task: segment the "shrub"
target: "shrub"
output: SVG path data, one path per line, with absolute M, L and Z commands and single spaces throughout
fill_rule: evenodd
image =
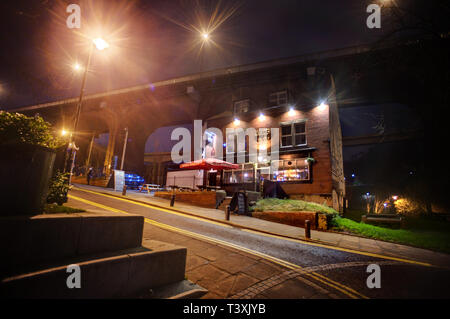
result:
M 69 173 L 62 173 L 57 171 L 50 181 L 49 190 L 47 198 L 47 204 L 58 203 L 56 204 L 61 205 L 67 202 L 67 195 L 69 188 L 69 184 L 68 180 L 69 176 Z
M 402 215 L 417 216 L 426 211 L 424 207 L 418 202 L 411 199 L 405 198 L 401 198 L 395 201 L 395 206 L 397 213 Z
M 64 145 L 64 140 L 52 134 L 51 129 L 51 124 L 43 120 L 41 116 L 29 117 L 19 113 L 11 113 L 4 111 L 0 111 L 0 144 L 15 144 L 22 143 L 34 145 L 38 145 L 54 149 Z

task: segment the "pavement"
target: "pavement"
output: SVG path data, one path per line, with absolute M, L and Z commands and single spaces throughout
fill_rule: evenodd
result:
M 429 250 L 384 241 L 365 238 L 357 236 L 334 232 L 316 231 L 311 229 L 311 238 L 308 242 L 313 245 L 322 245 L 331 246 L 344 251 L 354 251 L 363 252 L 370 254 L 374 257 L 391 257 L 392 260 L 405 261 L 409 261 L 413 263 L 437 266 L 445 268 L 450 268 L 450 255 Z M 225 213 L 221 210 L 205 208 L 190 205 L 179 202 L 175 202 L 174 207 L 170 207 L 170 201 L 160 198 L 155 197 L 150 194 L 133 190 L 128 190 L 126 196 L 122 196 L 121 192 L 117 192 L 111 189 L 85 185 L 76 185 L 76 188 L 107 194 L 149 204 L 163 208 L 173 209 L 187 214 L 204 218 L 242 228 L 263 232 L 277 236 L 305 240 L 303 228 L 286 225 L 263 220 L 247 216 L 236 215 L 232 215 L 229 222 L 225 220 Z

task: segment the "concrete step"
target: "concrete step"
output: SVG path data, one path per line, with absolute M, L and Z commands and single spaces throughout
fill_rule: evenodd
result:
M 142 240 L 144 217 L 136 215 L 100 214 L 81 213 L 76 214 L 41 215 L 29 217 L 10 217 L 0 218 L 0 251 L 2 255 L 2 261 L 0 265 L 0 275 L 25 270 L 31 265 L 35 266 L 84 255 L 105 253 L 140 247 Z
M 122 298 L 145 294 L 151 289 L 176 283 L 184 280 L 186 257 L 186 248 L 151 240 L 145 240 L 140 249 L 136 248 L 126 253 L 120 251 L 115 255 L 110 256 L 82 257 L 78 261 L 72 260 L 70 263 L 10 277 L 3 279 L 0 285 L 0 297 L 5 298 Z M 67 267 L 71 264 L 76 264 L 80 266 L 81 288 L 68 289 L 66 281 L 71 274 L 67 272 Z

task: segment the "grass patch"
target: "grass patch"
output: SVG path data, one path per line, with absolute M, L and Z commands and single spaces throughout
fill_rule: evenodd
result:
M 450 253 L 450 232 L 442 229 L 405 229 L 391 229 L 368 224 L 360 223 L 347 218 L 335 217 L 332 222 L 335 230 L 340 231 L 344 231 L 370 238 L 377 239 L 429 249 L 441 251 L 441 252 Z
M 300 200 L 280 199 L 272 198 L 260 199 L 253 208 L 254 211 L 276 211 L 280 212 L 297 211 L 305 211 L 320 212 L 330 214 L 338 214 L 334 209 L 327 206 L 311 202 L 304 201 Z
M 311 202 L 296 200 L 268 198 L 259 200 L 253 208 L 253 211 L 272 211 L 276 212 L 305 211 L 322 212 L 330 215 L 332 230 L 337 231 L 351 233 L 365 237 L 375 239 L 402 244 L 449 253 L 450 253 L 450 223 L 438 220 L 431 220 L 426 218 L 406 217 L 406 229 L 396 229 L 361 223 L 361 216 L 367 213 L 360 210 L 347 210 L 344 218 L 339 216 L 337 211 L 327 206 Z
M 44 214 L 56 214 L 63 213 L 67 214 L 84 212 L 86 211 L 83 209 L 74 208 L 67 206 L 62 205 L 60 206 L 56 204 L 46 204 L 44 210 Z

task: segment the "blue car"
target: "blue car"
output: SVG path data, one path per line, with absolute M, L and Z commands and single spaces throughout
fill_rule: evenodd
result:
M 125 172 L 125 184 L 127 187 L 127 189 L 138 189 L 143 183 L 144 185 L 144 178 L 134 173 L 130 172 Z

